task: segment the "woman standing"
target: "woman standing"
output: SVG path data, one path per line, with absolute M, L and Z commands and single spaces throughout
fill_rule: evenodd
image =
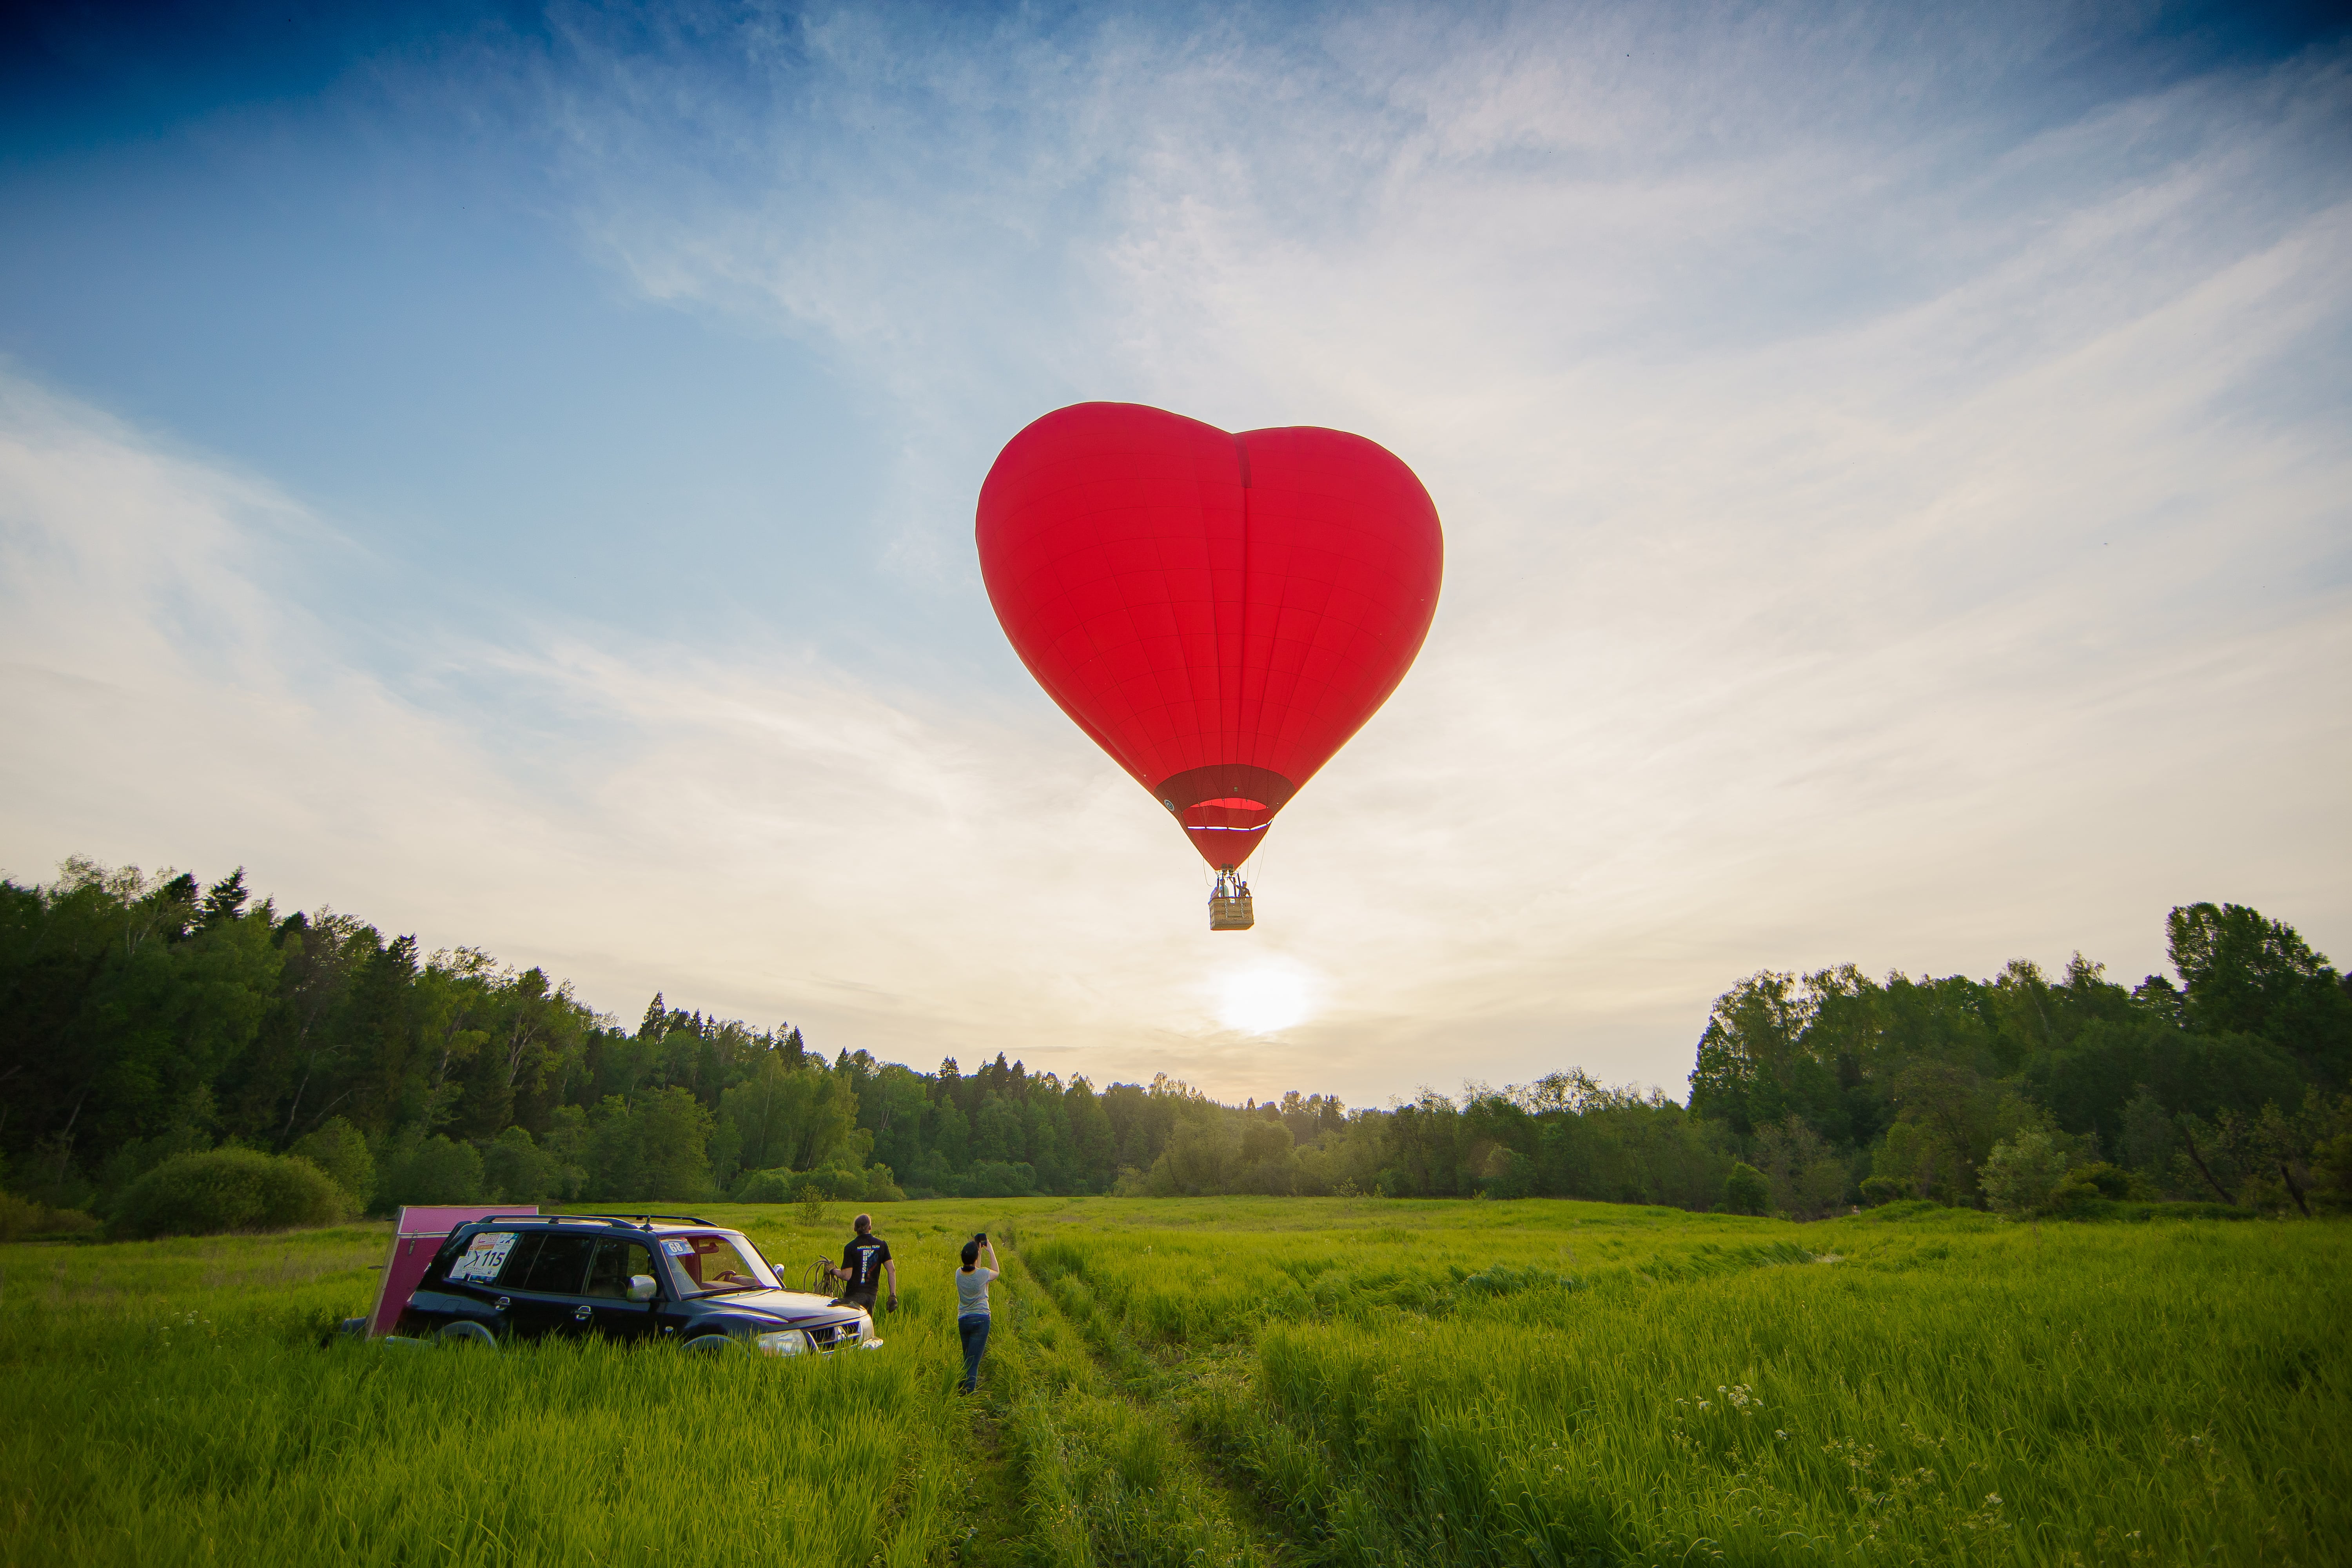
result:
M 984 1233 L 979 1233 L 961 1248 L 961 1268 L 956 1277 L 959 1309 L 958 1323 L 965 1361 L 965 1373 L 958 1391 L 967 1393 L 975 1391 L 978 1371 L 991 1327 L 988 1285 L 1000 1275 L 995 1254 Z M 976 1266 L 984 1248 L 988 1265 L 985 1268 Z

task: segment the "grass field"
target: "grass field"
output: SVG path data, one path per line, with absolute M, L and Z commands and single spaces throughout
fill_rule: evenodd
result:
M 2352 1537 L 2352 1364 L 2343 1331 L 2352 1228 L 2337 1224 L 2013 1225 L 1958 1211 L 1805 1225 L 1568 1203 L 1087 1199 L 892 1205 L 877 1212 L 906 1287 L 884 1351 L 835 1362 L 701 1364 L 671 1350 L 559 1345 L 495 1355 L 318 1343 L 321 1328 L 365 1302 L 383 1227 L 180 1242 L 0 1247 L 0 1563 L 647 1562 L 677 1549 L 732 1561 L 856 1564 L 1801 1563 L 2337 1563 Z M 982 1399 L 957 1400 L 952 1249 L 984 1226 L 1007 1262 Z M 816 1227 L 795 1207 L 704 1209 L 749 1231 L 791 1279 L 845 1234 L 845 1209 Z

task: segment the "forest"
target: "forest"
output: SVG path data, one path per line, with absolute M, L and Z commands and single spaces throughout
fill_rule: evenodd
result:
M 2230 903 L 2184 905 L 2167 916 L 2172 974 L 2122 985 L 2078 954 L 2055 976 L 2021 959 L 1990 978 L 1866 976 L 1852 966 L 1744 977 L 1716 1001 L 1699 1036 L 1685 1102 L 1565 1068 L 1531 1084 L 1433 1090 L 1385 1108 L 1350 1108 L 1320 1092 L 1226 1106 L 1164 1076 L 1144 1084 L 1065 1080 L 1004 1058 L 920 1069 L 807 1041 L 797 1028 L 710 1017 L 654 996 L 634 1026 L 580 1000 L 569 984 L 467 947 L 432 952 L 332 910 L 280 912 L 235 872 L 214 882 L 74 860 L 48 885 L 0 880 L 0 1177 L 19 1209 L 103 1217 L 169 1161 L 223 1149 L 310 1161 L 356 1211 L 428 1202 L 887 1201 L 904 1196 L 1314 1194 L 1572 1198 L 1812 1218 L 1899 1200 L 2019 1210 L 2182 1201 L 2253 1214 L 2344 1206 L 2352 1181 L 2352 989 L 2289 925 Z

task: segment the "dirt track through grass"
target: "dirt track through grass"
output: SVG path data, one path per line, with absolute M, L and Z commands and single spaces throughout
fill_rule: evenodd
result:
M 995 1227 L 1006 1273 L 994 1289 L 996 1324 L 982 1390 L 1017 1477 L 1026 1563 L 1067 1568 L 1100 1563 L 1182 1563 L 1252 1565 L 1268 1562 L 1268 1554 L 1233 1518 L 1223 1489 L 1208 1476 L 1167 1414 L 1125 1392 L 1021 1259 L 1013 1226 Z
M 1016 1253 L 1012 1268 L 1021 1275 L 1019 1288 L 1034 1301 L 1034 1321 L 1062 1333 L 1074 1331 L 1097 1371 L 1087 1396 L 1122 1401 L 1135 1429 L 1150 1436 L 1129 1439 L 1155 1445 L 1181 1495 L 1209 1509 L 1209 1537 L 1231 1543 L 1229 1561 L 1286 1563 L 1296 1555 L 1276 1521 L 1267 1515 L 1244 1479 L 1219 1464 L 1191 1437 L 1185 1396 L 1196 1381 L 1143 1352 L 1108 1315 L 1095 1311 L 1082 1282 L 1070 1276 L 1043 1277 Z

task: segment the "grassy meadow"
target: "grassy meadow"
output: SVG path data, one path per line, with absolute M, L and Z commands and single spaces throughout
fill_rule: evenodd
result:
M 702 1363 L 668 1347 L 547 1346 L 497 1354 L 319 1344 L 322 1330 L 368 1300 L 385 1226 L 154 1243 L 0 1247 L 0 1563 L 646 1562 L 669 1550 L 779 1563 L 2336 1563 L 2352 1536 L 2352 1381 L 2342 1325 L 2352 1228 L 2336 1223 L 2013 1224 L 1959 1210 L 1873 1215 L 1809 1225 L 1559 1202 L 1103 1198 L 897 1204 L 876 1210 L 904 1287 L 884 1351 L 839 1360 Z M 981 1398 L 959 1400 L 950 1274 L 954 1247 L 985 1226 L 1007 1265 Z M 845 1236 L 848 1207 L 717 1206 L 702 1213 L 749 1231 L 794 1285 Z

